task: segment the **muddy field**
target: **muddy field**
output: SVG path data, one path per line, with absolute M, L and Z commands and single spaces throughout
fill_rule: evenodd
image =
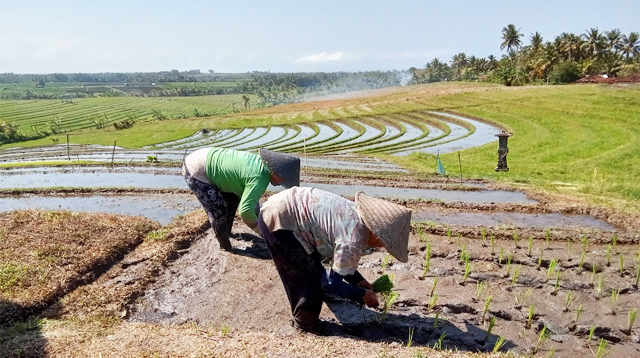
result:
M 361 258 L 359 271 L 371 281 L 384 273 L 392 274 L 398 296 L 377 309 L 371 309 L 327 295 L 321 316 L 323 323 L 319 332 L 304 334 L 292 328 L 288 304 L 282 285 L 263 242 L 237 219 L 232 240 L 234 252 L 221 251 L 202 214 L 193 229 L 169 249 L 168 260 L 157 259 L 158 255 L 134 250 L 84 290 L 78 290 L 61 302 L 72 302 L 78 297 L 92 293 L 127 291 L 126 298 L 97 309 L 112 309 L 132 325 L 142 324 L 160 327 L 194 327 L 206 331 L 215 326 L 219 330 L 268 335 L 279 342 L 306 337 L 344 339 L 366 342 L 393 342 L 405 346 L 410 340 L 413 347 L 432 347 L 469 352 L 490 352 L 502 341 L 501 351 L 538 356 L 553 355 L 557 357 L 595 356 L 599 348 L 611 356 L 640 356 L 638 321 L 629 330 L 628 313 L 639 306 L 640 221 L 637 216 L 589 206 L 577 199 L 537 192 L 525 192 L 527 201 L 511 202 L 437 200 L 402 198 L 390 199 L 413 210 L 409 263 L 398 263 L 383 251 L 371 250 Z M 327 185 L 347 185 L 395 189 L 432 189 L 452 192 L 514 192 L 508 188 L 482 180 L 460 182 L 445 179 L 403 180 L 393 177 L 378 179 L 364 175 L 356 179 L 349 176 L 316 174 L 304 175 L 303 181 Z M 20 195 L 108 195 L 111 190 L 71 188 L 64 191 L 25 191 Z M 133 203 L 144 195 L 170 195 L 172 190 L 112 190 L 119 195 L 129 194 Z M 180 196 L 198 203 L 186 190 L 174 190 Z M 73 316 L 78 308 L 74 304 L 61 311 Z
M 477 225 L 435 224 L 427 220 L 412 223 L 409 263 L 396 262 L 382 251 L 369 251 L 360 262 L 360 271 L 371 281 L 383 273 L 392 274 L 399 296 L 386 308 L 370 309 L 327 295 L 321 316 L 323 325 L 318 335 L 351 337 L 364 340 L 406 342 L 411 338 L 413 346 L 427 346 L 474 352 L 492 351 L 500 337 L 505 339 L 502 349 L 522 354 L 540 356 L 553 353 L 557 357 L 591 356 L 596 354 L 600 346 L 612 356 L 638 356 L 640 351 L 637 321 L 629 331 L 628 314 L 640 301 L 637 266 L 640 256 L 636 218 L 595 209 L 541 195 L 529 194 L 537 199 L 537 204 L 515 205 L 451 203 L 397 200 L 417 211 L 427 209 L 453 216 L 463 210 L 494 215 L 509 212 L 540 214 L 551 212 L 589 214 L 611 226 L 601 228 L 588 224 L 543 229 L 532 227 Z M 210 231 L 179 252 L 175 259 L 128 312 L 128 320 L 170 325 L 192 323 L 202 326 L 221 325 L 232 329 L 264 331 L 287 337 L 299 334 L 291 325 L 288 303 L 277 273 L 261 240 L 249 233 L 249 229 L 236 221 L 233 253 L 220 251 L 214 236 Z M 326 181 L 341 181 L 334 177 Z

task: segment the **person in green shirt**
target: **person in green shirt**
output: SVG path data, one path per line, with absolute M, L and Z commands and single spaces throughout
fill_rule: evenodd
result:
M 300 166 L 300 159 L 295 156 L 274 152 L 262 147 L 258 154 L 226 148 L 211 147 L 197 150 L 186 156 L 182 166 L 182 173 L 189 187 L 199 200 L 208 216 L 211 226 L 222 249 L 230 251 L 232 247 L 229 239 L 236 211 L 239 211 L 240 216 L 246 225 L 259 234 L 257 227 L 257 214 L 259 210 L 259 200 L 270 182 L 273 185 L 281 185 L 287 188 L 299 186 Z

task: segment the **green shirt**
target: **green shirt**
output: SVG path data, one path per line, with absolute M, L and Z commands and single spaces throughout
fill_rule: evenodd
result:
M 240 197 L 239 208 L 238 208 L 240 215 L 244 222 L 252 228 L 257 225 L 257 216 L 255 210 L 259 203 L 259 199 L 265 191 L 270 181 L 271 174 L 259 155 L 247 152 L 230 149 L 213 147 L 207 155 L 205 170 L 206 175 L 210 181 L 219 187 L 221 191 L 233 193 Z

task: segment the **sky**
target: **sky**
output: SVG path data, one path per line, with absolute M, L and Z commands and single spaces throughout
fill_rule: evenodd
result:
M 583 34 L 593 27 L 605 32 L 615 28 L 628 35 L 632 31 L 640 32 L 640 0 L 466 0 L 397 0 L 389 1 L 367 0 L 254 0 L 197 1 L 133 0 L 0 0 L 0 73 L 22 74 L 179 71 L 195 70 L 234 73 L 257 71 L 284 72 L 318 72 L 388 70 L 406 70 L 411 67 L 422 68 L 435 57 L 449 64 L 453 55 L 461 52 L 478 57 L 493 55 L 499 58 L 506 53 L 500 50 L 502 28 L 513 23 L 523 35 L 522 42 L 526 45 L 534 32 L 540 32 L 546 42 L 563 33 Z

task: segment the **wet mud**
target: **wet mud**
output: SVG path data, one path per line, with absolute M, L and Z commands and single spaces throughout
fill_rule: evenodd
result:
M 396 262 L 382 251 L 374 250 L 366 253 L 361 260 L 359 270 L 371 281 L 383 273 L 392 274 L 399 297 L 387 310 L 366 308 L 327 294 L 321 314 L 322 324 L 316 335 L 334 335 L 371 340 L 406 342 L 411 331 L 414 345 L 441 345 L 446 348 L 470 351 L 491 351 L 499 337 L 507 339 L 505 348 L 524 354 L 545 354 L 555 348 L 557 357 L 573 357 L 591 352 L 603 338 L 614 355 L 633 356 L 639 353 L 637 325 L 629 333 L 624 328 L 629 310 L 640 300 L 640 291 L 636 285 L 634 259 L 637 254 L 637 245 L 617 245 L 609 255 L 615 258 L 607 265 L 607 245 L 587 241 L 584 260 L 580 262 L 582 244 L 540 240 L 533 240 L 530 253 L 526 239 L 516 246 L 511 240 L 499 239 L 492 246 L 481 238 L 446 236 L 416 230 L 411 234 L 409 263 Z M 129 319 L 162 324 L 195 323 L 202 326 L 225 325 L 235 329 L 258 329 L 289 335 L 297 333 L 291 325 L 290 309 L 281 283 L 262 240 L 251 234 L 246 226 L 237 221 L 234 229 L 233 252 L 222 252 L 210 230 L 191 246 L 180 251 L 175 259 L 131 309 Z M 461 257 L 462 252 L 468 253 L 471 270 L 465 278 L 465 264 Z M 431 247 L 430 266 L 425 272 L 426 243 Z M 620 272 L 616 259 L 621 255 L 627 264 Z M 543 326 L 548 336 L 541 344 L 538 340 Z M 614 306 L 610 300 L 614 289 L 619 295 Z M 488 323 L 493 316 L 497 321 L 489 333 Z M 588 331 L 594 327 L 594 336 L 588 341 Z M 485 313 L 485 304 L 490 296 L 491 300 Z M 534 312 L 529 320 L 530 306 Z

